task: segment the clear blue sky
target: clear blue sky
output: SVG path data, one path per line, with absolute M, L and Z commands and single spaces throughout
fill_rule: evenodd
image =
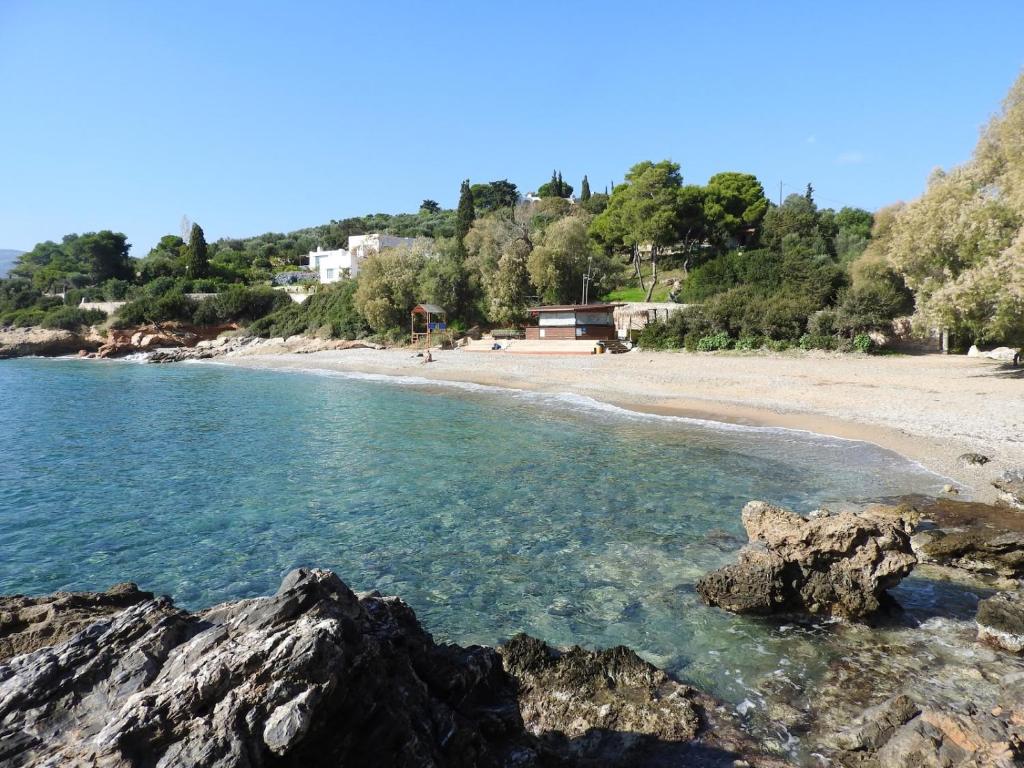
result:
M 525 191 L 537 188 L 556 167 L 576 186 L 585 172 L 597 191 L 641 159 L 679 161 L 686 181 L 702 183 L 716 171 L 755 172 L 773 198 L 782 180 L 787 194 L 813 181 L 822 205 L 876 207 L 920 194 L 931 168 L 963 162 L 1024 63 L 1024 2 L 614 2 L 139 2 L 0 0 L 0 247 L 29 248 L 38 241 L 105 227 L 125 232 L 141 257 L 163 233 L 176 233 L 183 213 L 202 224 L 209 239 L 295 229 L 363 213 L 415 211 L 424 197 L 453 207 L 462 178 L 483 181 L 507 177 Z

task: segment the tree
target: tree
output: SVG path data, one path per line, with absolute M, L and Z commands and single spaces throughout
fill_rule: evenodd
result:
M 184 257 L 187 247 L 182 238 L 176 235 L 164 235 L 156 246 L 150 250 L 146 257 L 139 262 L 139 272 L 142 282 L 147 283 L 161 276 L 173 277 L 185 274 L 185 261 Z
M 621 269 L 614 259 L 596 247 L 589 235 L 591 216 L 584 214 L 567 216 L 552 223 L 541 234 L 539 242 L 529 256 L 527 264 L 530 279 L 545 303 L 556 304 L 575 303 L 581 299 L 584 275 L 589 271 L 592 279 L 589 290 L 589 296 L 597 296 L 614 286 Z
M 805 190 L 804 197 L 807 201 L 813 205 L 816 204 L 814 200 L 813 195 L 814 190 L 812 184 L 808 182 Z
M 516 185 L 506 179 L 502 179 L 483 184 L 472 185 L 471 190 L 476 210 L 483 212 L 488 212 L 503 208 L 510 208 L 516 205 L 519 199 L 519 194 Z
M 470 272 L 470 291 L 481 297 L 483 314 L 494 323 L 516 323 L 525 319 L 525 313 L 531 294 L 527 262 L 533 249 L 532 229 L 540 215 L 537 205 L 521 204 L 515 208 L 511 217 L 493 214 L 479 219 L 465 240 L 469 256 L 467 262 Z
M 465 250 L 464 239 L 472 227 L 475 216 L 475 207 L 473 195 L 468 178 L 462 182 L 456 216 L 456 235 L 458 253 L 461 258 L 465 258 Z
M 134 265 L 129 253 L 131 247 L 123 233 L 116 233 L 109 230 L 104 230 L 94 233 L 88 233 L 73 239 L 65 238 L 65 247 L 75 261 L 87 266 L 92 282 L 97 285 L 110 279 L 129 280 L 134 279 Z
M 588 202 L 591 198 L 591 192 L 589 182 L 587 177 L 585 174 L 581 184 L 580 201 L 584 203 Z
M 731 242 L 746 246 L 756 242 L 757 235 L 769 205 L 762 185 L 754 175 L 734 172 L 724 172 L 711 176 L 705 188 L 704 212 L 709 229 L 709 236 L 720 248 Z
M 420 277 L 427 261 L 430 245 L 425 241 L 419 241 L 412 246 L 384 249 L 367 257 L 361 265 L 357 288 L 354 297 L 356 307 L 375 331 L 382 333 L 398 331 L 407 327 L 410 311 L 422 298 L 420 294 Z
M 435 201 L 431 199 L 424 199 L 421 204 L 419 211 L 422 213 L 433 214 L 441 211 L 441 206 Z
M 568 198 L 572 196 L 573 190 L 573 186 L 563 181 L 560 171 L 553 171 L 552 176 L 550 181 L 540 186 L 537 191 L 538 197 L 551 197 Z
M 208 248 L 202 228 L 197 223 L 193 223 L 190 232 L 189 242 L 185 250 L 185 271 L 187 276 L 192 279 L 202 278 L 207 276 L 209 268 Z
M 661 248 L 679 241 L 682 221 L 680 214 L 682 179 L 679 165 L 665 159 L 657 164 L 647 161 L 634 165 L 626 175 L 625 181 L 614 188 L 606 210 L 594 219 L 591 231 L 598 240 L 613 250 L 628 252 L 641 288 L 645 288 L 642 271 L 643 251 L 648 250 L 651 267 L 651 284 L 646 290 L 649 301 L 657 280 L 658 255 Z

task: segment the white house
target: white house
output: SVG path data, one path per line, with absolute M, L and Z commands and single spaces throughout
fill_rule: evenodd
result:
M 345 278 L 355 278 L 358 274 L 361 262 L 370 255 L 386 248 L 392 248 L 406 245 L 410 246 L 415 242 L 415 238 L 403 237 L 375 233 L 364 235 L 353 235 L 349 237 L 348 249 L 325 250 L 321 247 L 309 253 L 309 268 L 319 274 L 320 283 L 324 284 L 336 282 Z

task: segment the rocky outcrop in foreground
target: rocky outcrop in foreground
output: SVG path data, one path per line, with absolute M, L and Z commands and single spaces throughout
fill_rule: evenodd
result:
M 752 756 L 748 740 L 709 697 L 671 679 L 623 647 L 604 652 L 556 651 L 531 637 L 516 637 L 503 649 L 436 645 L 401 599 L 374 594 L 358 597 L 330 571 L 300 569 L 288 575 L 274 596 L 223 604 L 194 615 L 178 608 L 167 598 L 143 599 L 110 616 L 97 601 L 95 621 L 66 641 L 8 659 L 0 665 L 0 766 L 492 766 L 659 765 L 726 766 L 743 757 L 752 765 L 782 765 L 773 759 Z
M 831 738 L 832 746 L 837 748 L 833 761 L 839 765 L 855 768 L 1016 768 L 1024 759 L 1024 722 L 1019 722 L 1021 698 L 1008 691 L 1005 697 L 1009 703 L 995 707 L 991 712 L 960 712 L 920 707 L 905 695 L 897 696 L 865 711 L 844 730 Z
M 910 536 L 901 525 L 849 512 L 806 518 L 764 502 L 752 501 L 742 510 L 742 521 L 751 542 L 739 552 L 739 561 L 707 575 L 697 582 L 697 590 L 706 603 L 737 613 L 752 614 L 802 613 L 852 618 L 865 617 L 879 610 L 887 599 L 886 591 L 910 573 L 917 561 L 911 549 Z

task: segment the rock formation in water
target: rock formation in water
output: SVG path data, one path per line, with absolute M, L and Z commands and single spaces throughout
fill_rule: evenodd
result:
M 915 536 L 914 543 L 922 562 L 932 562 L 981 574 L 1015 578 L 1024 577 L 1024 532 L 1003 530 L 985 527 L 976 527 L 965 530 L 945 532 L 940 530 L 925 531 Z
M 1014 590 L 996 594 L 979 602 L 976 620 L 978 627 L 978 639 L 982 641 L 1014 653 L 1024 653 L 1024 590 Z
M 847 512 L 808 519 L 765 502 L 753 501 L 744 506 L 741 519 L 751 542 L 740 551 L 738 562 L 708 574 L 697 583 L 697 590 L 706 603 L 734 612 L 756 614 L 803 613 L 853 618 L 865 617 L 877 611 L 887 598 L 886 591 L 910 573 L 917 561 L 911 549 L 910 537 L 903 527 L 880 519 Z
M 710 698 L 667 677 L 626 649 L 557 652 L 530 637 L 517 637 L 503 650 L 435 644 L 403 601 L 374 594 L 358 597 L 330 571 L 300 569 L 288 575 L 275 595 L 219 605 L 194 615 L 178 608 L 167 598 L 142 599 L 111 615 L 95 600 L 94 622 L 65 641 L 13 657 L 0 664 L 0 766 L 538 766 L 659 764 L 725 766 L 742 757 L 752 765 L 782 765 L 780 761 L 752 756 L 749 742 Z M 54 625 L 72 612 L 54 612 Z
M 0 359 L 27 356 L 53 356 L 74 354 L 81 349 L 93 350 L 99 347 L 99 340 L 61 329 L 31 328 L 0 328 Z

